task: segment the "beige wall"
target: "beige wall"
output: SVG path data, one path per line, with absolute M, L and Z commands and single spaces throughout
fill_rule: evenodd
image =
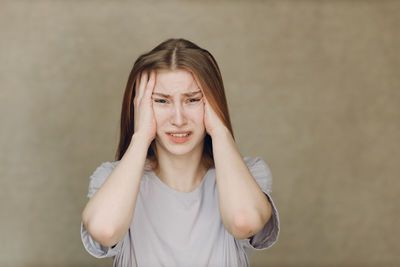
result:
M 400 266 L 398 197 L 400 164 L 400 52 L 400 1 L 167 1 L 136 2 L 130 1 L 0 1 L 0 78 L 1 116 L 0 205 L 1 209 L 0 236 L 3 246 L 0 250 L 0 266 L 111 266 L 111 259 L 101 260 L 93 258 L 83 249 L 79 234 L 80 214 L 87 200 L 86 195 L 90 175 L 101 162 L 113 160 L 117 143 L 119 114 L 122 95 L 131 66 L 138 55 L 170 37 L 184 37 L 206 48 L 214 54 L 222 69 L 232 119 L 237 141 L 243 155 L 260 156 L 269 164 L 274 178 L 273 197 L 280 213 L 281 231 L 278 243 L 268 250 L 254 253 L 253 266 Z

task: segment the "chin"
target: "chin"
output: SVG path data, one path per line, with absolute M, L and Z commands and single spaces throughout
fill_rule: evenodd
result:
M 174 148 L 171 148 L 167 150 L 170 154 L 178 156 L 183 156 L 188 154 L 192 151 L 194 151 L 190 149 L 176 148 L 178 149 Z
M 194 151 L 196 147 L 191 144 L 172 144 L 168 143 L 167 146 L 164 146 L 164 149 L 168 151 L 170 153 L 176 155 L 186 155 Z

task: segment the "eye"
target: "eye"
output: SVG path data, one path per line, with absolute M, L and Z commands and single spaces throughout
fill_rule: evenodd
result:
M 192 103 L 197 102 L 201 100 L 200 98 L 192 98 L 188 100 L 190 101 L 188 102 Z
M 166 100 L 164 99 L 154 99 L 155 102 L 160 103 L 166 103 Z

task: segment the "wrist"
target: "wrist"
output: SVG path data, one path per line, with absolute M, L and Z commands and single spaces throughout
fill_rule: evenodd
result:
M 133 134 L 132 137 L 130 144 L 130 146 L 135 146 L 135 147 L 139 146 L 143 146 L 147 150 L 151 143 L 154 138 L 151 139 L 147 136 L 146 135 L 139 132 L 137 132 Z
M 231 135 L 230 131 L 226 128 L 228 127 L 223 126 L 222 127 L 216 128 L 212 131 L 212 134 L 210 134 L 213 140 L 214 139 L 221 137 L 225 137 L 224 138 Z

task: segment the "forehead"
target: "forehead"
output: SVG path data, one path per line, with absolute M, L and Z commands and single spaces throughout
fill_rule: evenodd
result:
M 157 71 L 155 87 L 154 88 L 154 92 L 160 92 L 172 94 L 177 93 L 196 91 L 200 89 L 199 85 L 198 85 L 194 76 L 191 72 L 184 70 L 161 70 Z

